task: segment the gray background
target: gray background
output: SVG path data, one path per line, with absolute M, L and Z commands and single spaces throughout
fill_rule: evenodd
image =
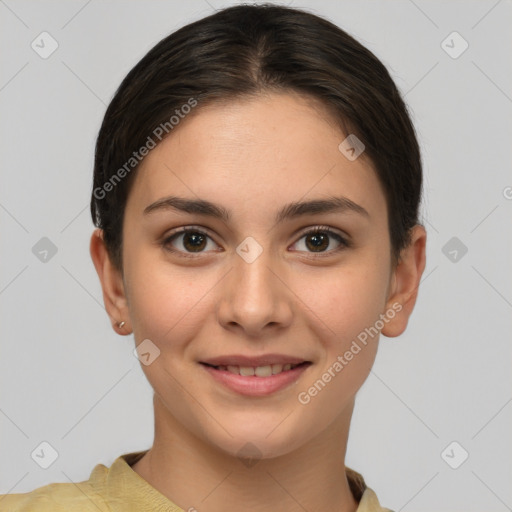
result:
M 346 464 L 361 472 L 384 506 L 403 511 L 512 510 L 512 388 L 511 384 L 512 272 L 512 184 L 510 144 L 512 137 L 511 1 L 450 2 L 426 1 L 294 1 L 290 3 L 325 16 L 354 35 L 387 65 L 411 108 L 423 150 L 425 180 L 424 223 L 428 232 L 427 264 L 416 308 L 405 334 L 393 339 L 382 337 L 376 364 L 359 394 L 353 420 Z M 153 437 L 152 392 L 132 351 L 134 338 L 115 335 L 103 307 L 100 284 L 88 252 L 89 240 L 93 227 L 88 210 L 91 187 L 94 143 L 105 108 L 123 77 L 156 42 L 175 29 L 231 3 L 219 1 L 26 1 L 0 0 L 1 73 L 0 78 L 1 176 L 0 197 L 1 247 L 0 285 L 1 329 L 0 385 L 0 492 L 26 492 L 48 483 L 86 480 L 97 463 L 111 464 L 119 454 L 150 448 Z M 42 469 L 30 455 L 45 440 L 58 451 L 58 459 L 47 469 Z M 45 60 L 30 46 L 43 30 L 49 32 L 60 46 Z M 470 44 L 457 59 L 447 54 L 441 43 L 455 30 Z M 55 244 L 58 252 L 43 263 L 31 250 L 45 236 Z M 447 39 L 452 51 L 461 50 L 461 40 Z M 464 449 L 470 457 L 456 469 L 449 466 L 459 464 Z M 443 452 L 455 440 L 458 445 Z

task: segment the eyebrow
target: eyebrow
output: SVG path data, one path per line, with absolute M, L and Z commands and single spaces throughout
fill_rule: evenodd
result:
M 306 215 L 316 215 L 324 213 L 355 213 L 368 218 L 370 217 L 368 211 L 360 205 L 345 197 L 331 197 L 327 199 L 318 199 L 302 202 L 293 202 L 286 205 L 280 209 L 275 218 L 276 224 Z M 220 219 L 227 223 L 231 217 L 231 212 L 223 207 L 209 201 L 201 199 L 190 199 L 173 196 L 169 196 L 160 199 L 151 204 L 144 209 L 144 215 L 150 214 L 157 211 L 176 210 L 191 214 L 198 214 Z

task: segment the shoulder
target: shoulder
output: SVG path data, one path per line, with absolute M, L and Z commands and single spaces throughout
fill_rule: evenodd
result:
M 25 493 L 6 494 L 0 495 L 0 510 L 7 512 L 71 512 L 75 511 L 86 512 L 98 512 L 98 510 L 105 511 L 109 510 L 104 500 L 95 491 L 88 482 L 81 482 L 77 483 L 54 483 L 46 485 Z
M 142 457 L 147 450 L 120 455 L 109 468 L 100 462 L 94 467 L 88 480 L 77 482 L 51 483 L 25 493 L 0 494 L 0 512 L 109 512 L 113 510 L 125 512 L 133 510 L 140 512 L 140 508 L 127 507 L 127 505 L 147 497 L 149 484 L 142 479 L 129 467 Z
M 350 489 L 359 505 L 356 512 L 393 512 L 391 509 L 383 507 L 380 504 L 376 494 L 370 487 L 368 487 L 362 475 L 356 471 L 346 466 L 346 474 Z
M 379 501 L 375 492 L 371 488 L 367 487 L 364 492 L 359 503 L 359 506 L 356 512 L 395 512 L 388 508 L 382 506 Z

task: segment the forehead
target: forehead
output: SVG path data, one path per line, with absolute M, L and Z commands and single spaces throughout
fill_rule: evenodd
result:
M 359 204 L 369 211 L 370 215 L 385 216 L 386 207 L 384 194 L 371 163 L 364 155 L 351 162 L 340 150 L 339 145 L 346 137 L 322 105 L 308 98 L 292 94 L 272 94 L 213 104 L 201 108 L 197 106 L 194 114 L 185 117 L 169 136 L 147 155 L 140 166 L 127 203 L 141 213 L 147 205 L 167 195 L 207 199 L 246 216 L 257 211 L 260 216 L 267 212 L 272 215 L 283 203 L 342 195 Z

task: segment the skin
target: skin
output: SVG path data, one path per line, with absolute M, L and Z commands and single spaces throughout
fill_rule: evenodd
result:
M 396 304 L 402 307 L 382 328 L 383 335 L 393 337 L 402 334 L 412 313 L 425 263 L 426 232 L 420 224 L 413 228 L 411 245 L 403 251 L 398 266 L 392 266 L 386 199 L 370 161 L 363 155 L 351 162 L 337 148 L 345 136 L 317 102 L 293 93 L 273 93 L 223 104 L 213 103 L 190 115 L 143 160 L 129 195 L 123 225 L 123 274 L 112 265 L 99 229 L 92 234 L 90 251 L 101 282 L 106 309 L 118 334 L 133 334 L 137 345 L 148 338 L 160 349 L 160 356 L 142 368 L 154 390 L 155 444 L 133 469 L 154 487 L 185 510 L 192 507 L 209 512 L 248 510 L 258 512 L 279 509 L 294 512 L 329 510 L 356 511 L 357 504 L 348 487 L 344 462 L 355 395 L 369 374 L 377 352 L 377 335 L 305 406 L 298 401 L 298 392 L 307 391 L 350 346 L 353 340 Z M 314 362 L 295 383 L 267 397 L 244 397 L 218 384 L 197 361 L 225 354 L 261 355 L 268 352 L 294 355 Z M 351 212 L 313 214 L 276 224 L 273 215 L 286 203 L 322 198 L 343 195 L 368 210 L 368 217 Z M 168 210 L 142 214 L 147 205 L 169 195 L 210 200 L 232 211 L 228 222 L 201 215 Z M 347 248 L 331 236 L 322 253 L 316 251 L 305 231 L 323 224 L 351 241 Z M 210 236 L 199 253 L 183 234 L 167 244 L 178 252 L 167 251 L 161 242 L 181 227 L 199 227 Z M 248 263 L 235 252 L 238 245 L 250 235 L 264 250 L 253 263 Z M 248 441 L 257 447 L 261 458 L 252 466 L 243 465 L 238 453 Z M 116 324 L 123 319 L 127 323 L 120 329 Z

